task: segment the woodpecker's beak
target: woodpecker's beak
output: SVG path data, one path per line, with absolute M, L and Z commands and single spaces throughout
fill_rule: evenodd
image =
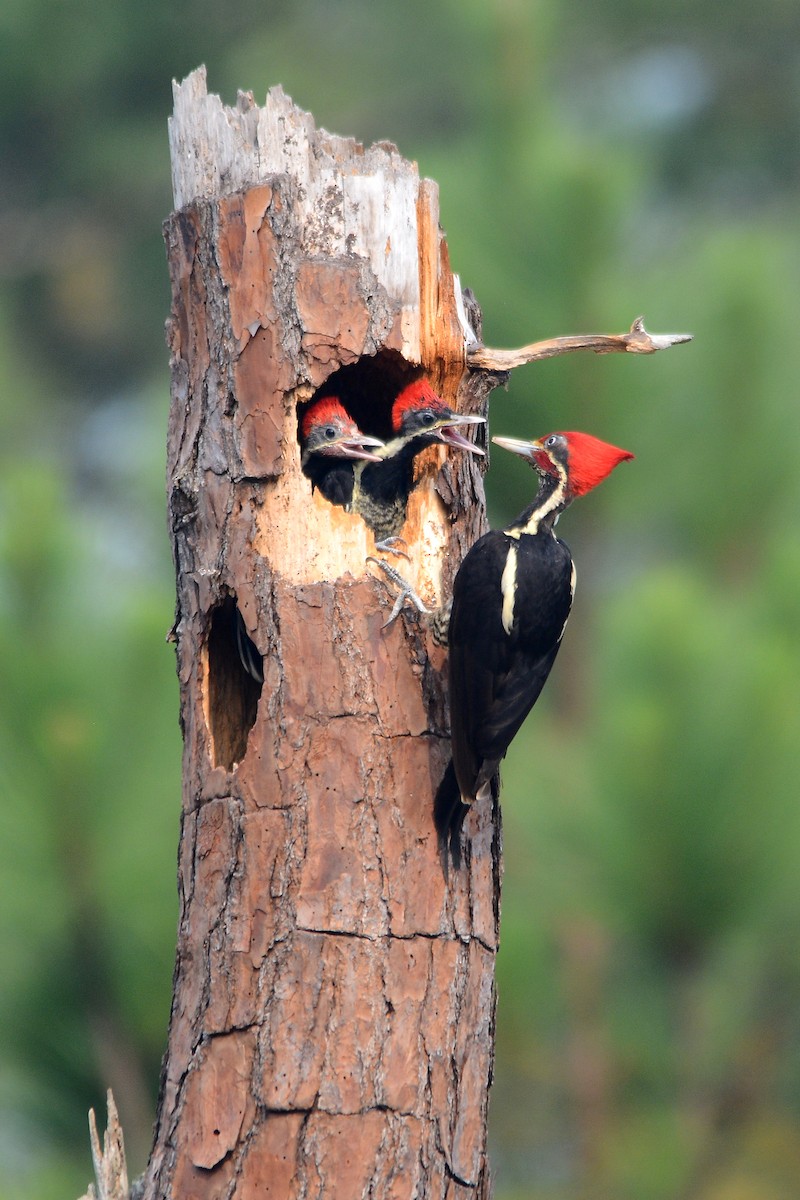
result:
M 472 453 L 481 456 L 485 455 L 485 451 L 463 436 L 459 431 L 459 427 L 466 426 L 485 424 L 485 418 L 470 414 L 452 414 L 437 431 L 439 439 L 446 444 Z
M 301 465 L 304 469 L 310 457 L 314 454 L 329 457 L 365 460 L 371 462 L 382 461 L 382 456 L 375 451 L 384 450 L 384 443 L 379 439 L 361 433 L 354 425 L 351 429 L 342 429 L 337 436 L 318 445 L 312 443 L 306 447 L 301 456 Z
M 379 439 L 369 436 L 360 434 L 356 437 L 348 436 L 337 439 L 336 443 L 331 443 L 331 447 L 335 446 L 335 452 L 337 456 L 364 460 L 372 462 L 381 462 L 381 456 L 368 448 L 372 447 L 376 450 L 384 448 L 384 443 Z
M 493 437 L 492 442 L 522 457 L 533 460 L 535 451 L 542 451 L 543 447 L 540 440 L 528 441 L 521 439 L 502 437 Z
M 493 437 L 491 442 L 518 455 L 523 458 L 536 468 L 542 468 L 546 470 L 548 465 L 552 466 L 552 460 L 540 439 L 529 441 L 521 439 L 502 437 Z

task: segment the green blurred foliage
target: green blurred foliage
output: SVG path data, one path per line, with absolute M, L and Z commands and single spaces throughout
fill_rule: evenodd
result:
M 210 87 L 231 103 L 239 86 L 263 95 L 277 81 L 325 127 L 366 140 L 388 137 L 437 181 L 453 266 L 482 302 L 487 343 L 510 346 L 558 333 L 623 330 L 640 311 L 653 331 L 692 330 L 695 344 L 650 358 L 576 356 L 522 368 L 492 401 L 492 431 L 520 435 L 581 426 L 635 450 L 637 458 L 562 520 L 579 566 L 577 605 L 551 683 L 508 756 L 502 796 L 507 846 L 499 978 L 498 1061 L 491 1126 L 497 1200 L 783 1200 L 796 1195 L 800 1172 L 799 737 L 800 575 L 797 383 L 800 8 L 780 0 L 715 10 L 678 0 L 634 6 L 603 0 L 583 9 L 555 0 L 441 0 L 440 4 L 307 0 L 219 4 L 6 3 L 0 22 L 0 521 L 0 1028 L 0 1198 L 46 1200 L 78 1195 L 90 1176 L 84 1112 L 114 1086 L 135 1173 L 145 1162 L 169 1007 L 175 931 L 180 752 L 173 656 L 163 639 L 171 620 L 173 587 L 163 517 L 163 461 L 168 383 L 162 327 L 170 299 L 159 225 L 171 206 L 166 132 L 171 80 L 206 62 Z M 535 483 L 526 468 L 496 452 L 487 488 L 495 523 L 524 507 Z

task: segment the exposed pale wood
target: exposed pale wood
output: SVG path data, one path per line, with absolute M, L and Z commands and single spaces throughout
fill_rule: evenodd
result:
M 311 115 L 297 108 L 278 85 L 270 90 L 264 108 L 256 107 L 251 93 L 240 93 L 236 108 L 225 106 L 217 95 L 207 93 L 205 67 L 201 67 L 179 84 L 173 82 L 174 114 L 169 123 L 175 209 L 180 209 L 197 200 L 240 193 L 282 174 L 298 185 L 291 199 L 292 217 L 303 254 L 362 258 L 398 310 L 393 342 L 410 362 L 430 361 L 429 347 L 421 342 L 420 317 L 427 321 L 426 343 L 435 311 L 421 305 L 420 281 L 433 292 L 435 302 L 449 291 L 445 306 L 458 319 L 451 279 L 439 277 L 438 190 L 432 181 L 421 181 L 416 164 L 405 160 L 391 143 L 378 143 L 365 149 L 360 143 L 316 129 Z M 442 325 L 449 351 L 463 365 L 465 335 L 452 338 L 449 317 Z M 417 235 L 419 204 L 429 219 L 435 245 Z M 420 273 L 420 252 L 428 260 Z
M 90 1184 L 86 1194 L 80 1200 L 129 1200 L 129 1188 L 122 1129 L 112 1092 L 109 1088 L 107 1092 L 107 1127 L 103 1137 L 103 1145 L 101 1149 L 94 1108 L 89 1110 L 90 1141 L 95 1179 L 95 1184 Z
M 615 335 L 599 334 L 576 335 L 556 337 L 533 343 L 515 350 L 492 349 L 482 346 L 470 348 L 467 353 L 467 361 L 470 367 L 483 370 L 497 370 L 508 371 L 525 364 L 580 350 L 590 350 L 599 354 L 622 352 L 637 354 L 651 354 L 692 340 L 693 334 L 651 334 L 645 329 L 643 317 L 638 316 L 627 333 Z
M 439 225 L 438 187 L 431 180 L 421 180 L 417 208 L 420 256 L 419 266 L 420 288 L 420 357 L 429 365 L 433 385 L 445 394 L 457 387 L 463 370 L 465 349 L 472 336 L 463 308 L 458 277 L 451 272 L 446 242 Z

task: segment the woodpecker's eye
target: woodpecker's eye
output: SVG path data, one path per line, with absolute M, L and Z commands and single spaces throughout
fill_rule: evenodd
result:
M 435 423 L 436 417 L 434 413 L 430 410 L 425 410 L 420 413 L 420 420 L 423 425 L 430 426 Z
M 330 425 L 325 428 L 324 433 L 324 437 L 328 440 L 332 440 L 336 437 L 337 431 L 335 427 Z
M 555 447 L 558 443 L 558 439 L 557 435 L 550 435 L 545 441 L 545 446 L 550 448 Z

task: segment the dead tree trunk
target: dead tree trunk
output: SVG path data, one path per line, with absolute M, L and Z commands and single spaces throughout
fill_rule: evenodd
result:
M 363 522 L 322 500 L 300 471 L 297 408 L 335 375 L 373 434 L 385 430 L 391 400 L 403 382 L 422 369 L 446 400 L 458 408 L 479 412 L 499 376 L 465 368 L 472 335 L 438 224 L 437 189 L 387 143 L 368 148 L 324 133 L 276 88 L 262 110 L 246 95 L 230 110 L 208 94 L 202 69 L 176 87 L 171 136 L 176 211 L 165 226 L 173 293 L 169 333 L 173 385 L 168 450 L 169 513 L 177 576 L 176 640 L 185 751 L 179 877 L 181 907 L 172 1014 L 153 1147 L 143 1192 L 151 1200 L 167 1197 L 486 1197 L 490 1192 L 486 1154 L 487 1103 L 493 1056 L 494 964 L 498 935 L 500 852 L 496 819 L 480 805 L 470 817 L 468 865 L 446 886 L 438 859 L 431 803 L 449 753 L 441 655 L 417 618 L 402 618 L 386 631 L 387 593 L 364 562 L 374 543 Z M 482 481 L 471 456 L 427 450 L 404 532 L 412 562 L 407 572 L 430 603 L 439 602 L 466 548 L 486 528 Z M 262 689 L 243 670 L 236 649 L 236 608 L 265 663 Z

